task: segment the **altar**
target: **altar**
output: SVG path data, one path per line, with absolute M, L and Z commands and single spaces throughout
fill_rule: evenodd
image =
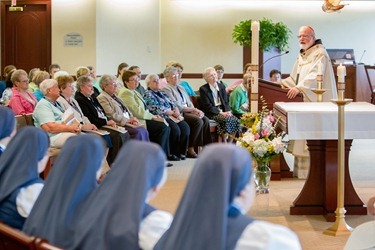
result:
M 274 105 L 274 114 L 281 117 L 279 127 L 288 134 L 289 140 L 307 140 L 307 144 L 310 154 L 310 171 L 304 186 L 300 193 L 291 206 L 290 211 L 290 215 L 324 215 L 327 221 L 335 221 L 335 212 L 337 205 L 337 171 L 338 149 L 338 108 L 336 104 L 328 102 L 297 102 L 276 102 Z M 375 105 L 364 102 L 354 102 L 345 106 L 345 192 L 344 205 L 348 215 L 364 215 L 367 213 L 366 208 L 358 196 L 353 186 L 350 176 L 348 163 L 350 150 L 353 139 L 375 139 Z

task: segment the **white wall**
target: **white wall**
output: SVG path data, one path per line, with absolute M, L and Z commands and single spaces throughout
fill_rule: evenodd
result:
M 52 0 L 52 63 L 57 63 L 61 66 L 62 70 L 68 71 L 71 74 L 75 74 L 75 69 L 79 66 L 95 65 L 97 59 L 95 51 L 96 45 L 96 13 L 95 15 L 96 7 L 96 3 L 92 0 Z M 64 35 L 72 32 L 77 32 L 83 36 L 83 47 L 64 47 Z
M 135 64 L 141 66 L 143 73 L 161 72 L 168 60 L 178 60 L 184 65 L 185 72 L 192 73 L 202 72 L 205 67 L 220 63 L 225 67 L 227 73 L 240 73 L 242 68 L 242 49 L 238 44 L 233 44 L 231 36 L 234 25 L 245 19 L 259 19 L 266 17 L 275 21 L 283 21 L 293 32 L 293 36 L 290 41 L 290 53 L 282 57 L 282 73 L 289 73 L 299 50 L 296 35 L 300 26 L 309 24 L 314 27 L 318 38 L 322 39 L 326 48 L 353 48 L 358 60 L 364 49 L 368 50 L 362 60 L 366 64 L 375 64 L 375 46 L 371 46 L 375 38 L 375 33 L 372 26 L 375 21 L 375 2 L 367 1 L 347 1 L 348 5 L 339 13 L 324 13 L 321 9 L 322 1 L 250 1 L 202 0 L 198 1 L 190 0 L 139 0 L 135 1 L 125 0 L 82 0 L 78 1 L 68 0 L 52 0 L 52 32 L 53 36 L 52 47 L 53 62 L 59 62 L 64 68 L 72 69 L 80 65 L 92 64 L 97 67 L 98 74 L 109 73 L 115 74 L 117 66 L 120 62 L 126 62 L 131 65 Z M 74 31 L 82 33 L 85 39 L 85 46 L 79 49 L 66 48 L 62 47 L 62 35 Z
M 130 65 L 136 65 L 140 66 L 142 71 L 148 73 L 152 72 L 156 73 L 160 72 L 160 61 L 159 0 L 139 0 L 135 1 L 127 0 L 97 0 L 97 33 L 96 37 L 97 41 L 97 46 L 96 50 L 97 58 L 97 70 L 98 74 L 111 73 L 116 75 L 117 67 L 120 63 L 125 62 Z

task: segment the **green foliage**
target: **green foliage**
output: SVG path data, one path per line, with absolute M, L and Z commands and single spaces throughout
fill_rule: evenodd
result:
M 272 47 L 276 47 L 281 51 L 285 51 L 288 47 L 288 41 L 291 36 L 291 31 L 284 23 L 280 22 L 274 23 L 271 19 L 264 18 L 258 22 L 260 22 L 259 45 L 260 49 L 265 51 L 269 51 Z M 251 45 L 252 39 L 251 25 L 252 19 L 248 20 L 242 21 L 234 27 L 233 31 L 232 36 L 234 43 L 238 43 L 242 46 Z

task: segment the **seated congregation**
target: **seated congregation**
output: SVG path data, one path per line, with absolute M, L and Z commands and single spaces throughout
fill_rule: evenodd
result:
M 238 108 L 232 107 L 226 85 L 222 80 L 224 69 L 221 65 L 205 68 L 203 76 L 206 83 L 201 86 L 198 97 L 188 82 L 181 80 L 183 67 L 180 63 L 172 61 L 167 64 L 163 74 L 164 78 L 160 80 L 158 74 L 150 74 L 145 77 L 146 90 L 141 84 L 142 74 L 139 66 L 130 66 L 126 63 L 118 64 L 117 77 L 106 73 L 97 79 L 95 69 L 91 66 L 85 67 L 81 66 L 76 69 L 76 74 L 73 78 L 57 64 L 52 64 L 47 72 L 34 67 L 29 73 L 12 65 L 4 67 L 4 75 L 7 88 L 0 93 L 2 97 L 1 102 L 13 110 L 15 115 L 21 115 L 32 114 L 34 125 L 49 133 L 51 148 L 61 148 L 67 139 L 81 133 L 92 133 L 99 134 L 106 143 L 106 164 L 110 166 L 124 143 L 132 139 L 157 143 L 162 147 L 168 161 L 178 161 L 187 158 L 196 158 L 201 148 L 215 141 L 231 143 L 236 135 L 241 132 L 239 117 Z

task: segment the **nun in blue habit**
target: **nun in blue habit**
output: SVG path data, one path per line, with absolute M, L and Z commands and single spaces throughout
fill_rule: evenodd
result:
M 0 158 L 0 220 L 13 227 L 21 230 L 23 225 L 40 193 L 43 187 L 43 180 L 39 178 L 39 174 L 43 171 L 48 160 L 47 151 L 49 144 L 49 138 L 46 132 L 35 127 L 28 126 L 19 130 L 19 131 L 9 143 L 6 149 Z
M 247 216 L 246 212 L 251 206 L 255 195 L 253 179 L 251 175 L 251 157 L 245 149 L 232 145 L 215 144 L 206 147 L 198 159 L 190 177 L 172 224 L 168 230 L 157 243 L 154 249 L 170 250 L 174 249 L 185 250 L 193 250 L 256 249 L 262 250 L 267 249 L 302 249 L 296 235 L 285 227 L 253 219 Z
M 15 132 L 16 128 L 16 122 L 14 112 L 9 108 L 4 106 L 0 106 L 0 156 L 1 156 L 7 145 L 11 137 Z
M 71 137 L 67 140 L 57 158 L 55 163 L 46 180 L 45 186 L 33 208 L 30 215 L 26 221 L 23 230 L 27 234 L 44 238 L 53 244 L 65 249 L 69 246 L 75 232 L 74 227 L 80 207 L 90 194 L 97 186 L 97 182 L 104 157 L 104 143 L 100 137 L 88 134 L 82 134 Z
M 137 249 L 151 249 L 161 236 L 169 227 L 172 219 L 172 215 L 168 213 L 154 208 L 147 202 L 154 197 L 165 181 L 166 175 L 166 160 L 164 152 L 159 145 L 153 143 L 131 140 L 122 147 L 110 170 L 100 185 L 90 196 L 84 207 L 77 227 L 73 246 L 71 249 L 89 250 L 96 249 L 106 250 L 107 249 L 124 249 L 128 250 Z M 141 241 L 144 241 L 144 245 L 142 245 Z

